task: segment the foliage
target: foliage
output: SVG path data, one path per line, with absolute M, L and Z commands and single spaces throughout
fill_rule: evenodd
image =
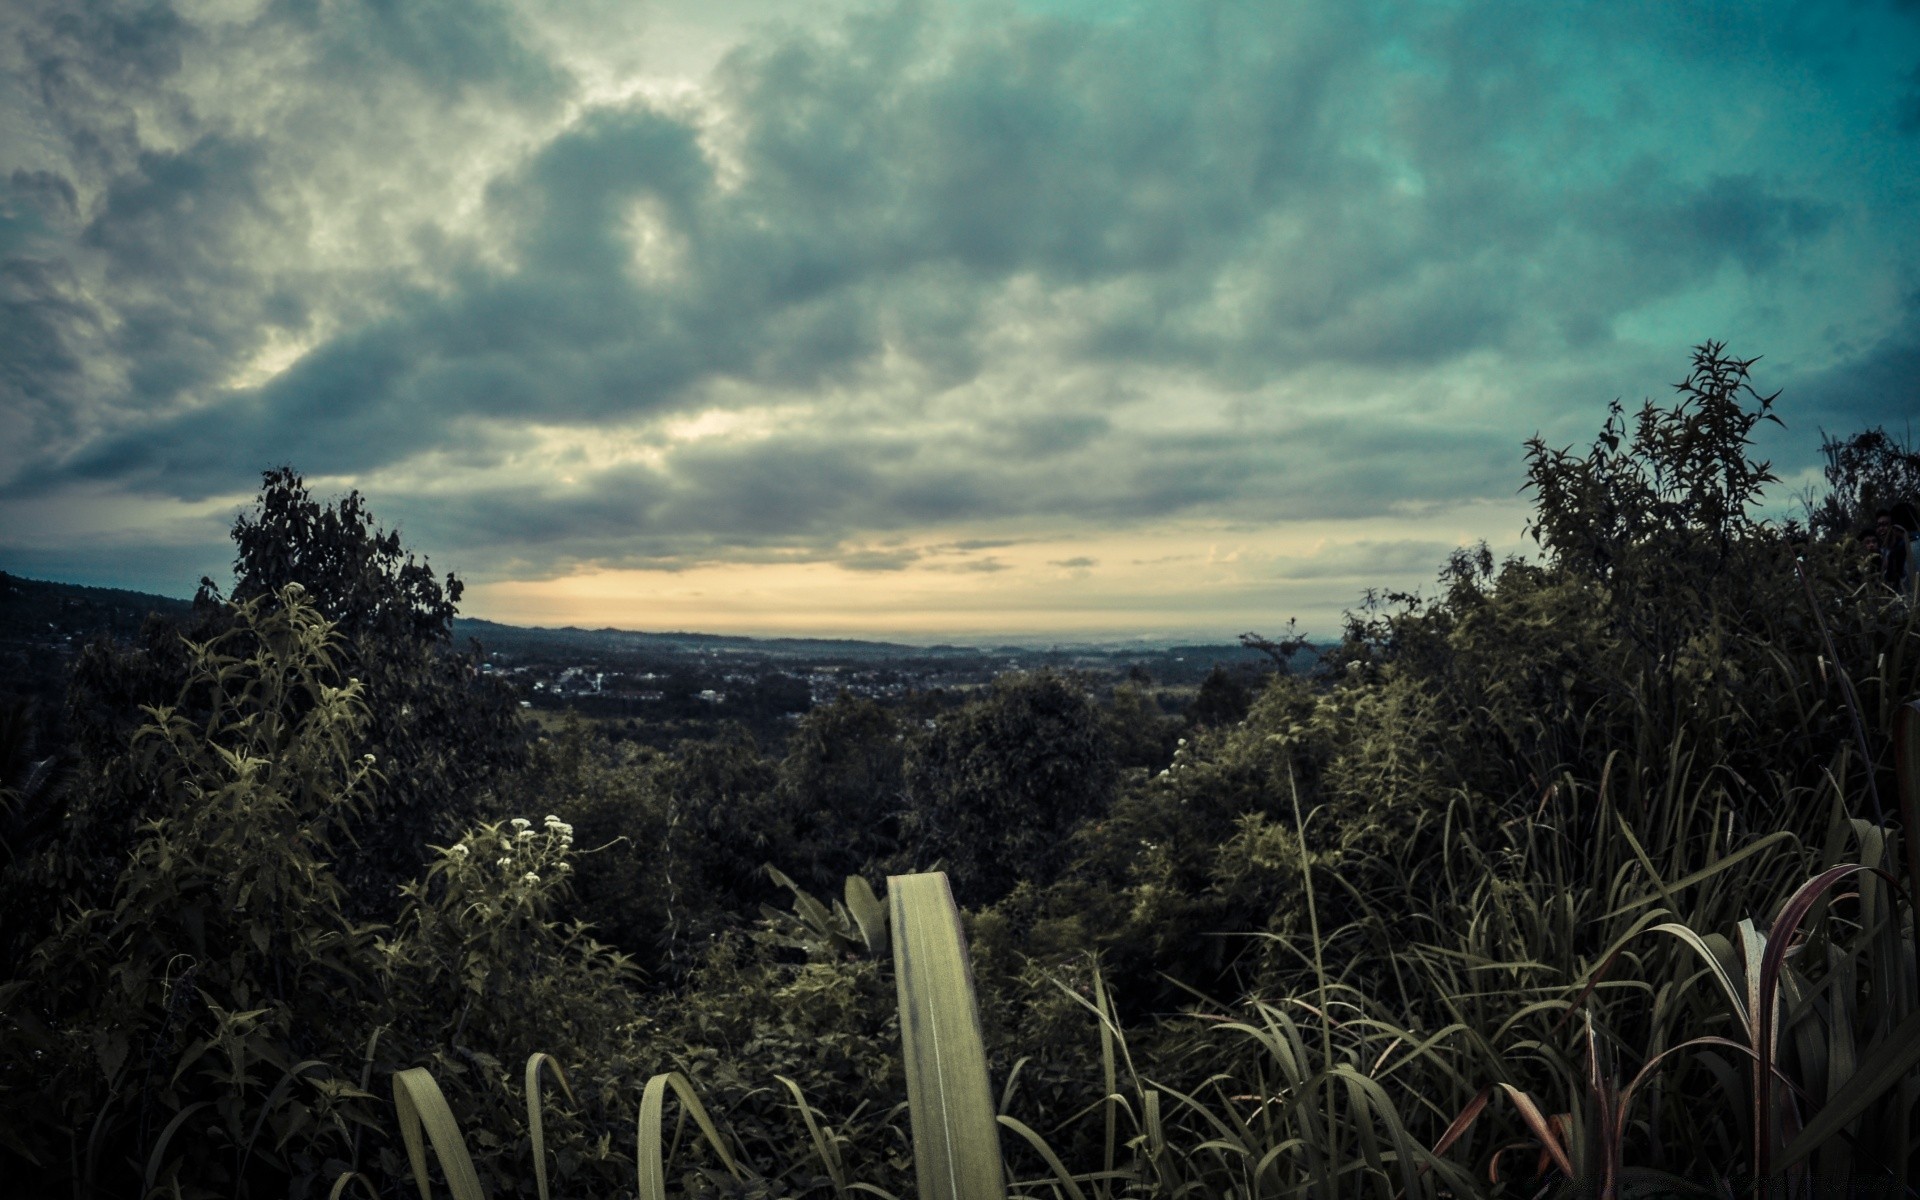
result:
M 1920 455 L 1910 441 L 1897 441 L 1882 428 L 1870 429 L 1842 439 L 1823 434 L 1821 450 L 1825 461 L 1823 472 L 1829 490 L 1823 498 L 1805 500 L 1809 527 L 1815 535 L 1828 540 L 1845 538 L 1872 525 L 1875 510 L 1901 502 L 1920 503 Z
M 843 694 L 834 701 L 810 710 L 796 725 L 778 769 L 782 808 L 796 817 L 793 839 L 779 854 L 779 864 L 808 889 L 830 888 L 846 875 L 867 873 L 899 849 L 899 820 L 904 807 L 907 728 L 891 711 L 872 700 Z
M 913 746 L 906 767 L 907 810 L 903 824 L 903 855 L 920 864 L 945 863 L 957 897 L 970 906 L 997 900 L 1022 879 L 1045 883 L 1066 866 L 1065 840 L 1079 822 L 1099 815 L 1111 804 L 1118 773 L 1099 714 L 1076 682 L 1052 672 L 999 676 L 987 697 L 936 718 L 933 728 Z
M 245 1192 L 265 1179 L 318 1181 L 326 1161 L 349 1154 L 359 1094 L 330 1053 L 329 1034 L 363 1040 L 374 1018 L 365 967 L 370 930 L 350 923 L 341 912 L 342 888 L 329 863 L 331 839 L 377 777 L 372 757 L 356 753 L 365 715 L 357 682 L 340 683 L 333 666 L 338 640 L 293 584 L 270 606 L 258 600 L 239 606 L 227 631 L 184 650 L 191 668 L 177 704 L 149 706 L 123 766 L 151 784 L 156 801 L 111 886 L 111 907 L 71 906 L 32 953 L 9 1008 L 5 1126 L 16 1132 L 21 1153 L 48 1170 L 71 1163 L 75 1186 L 126 1192 L 132 1179 L 187 1178 L 204 1194 Z M 57 848 L 43 848 L 30 873 L 58 879 Z
M 440 584 L 426 563 L 403 549 L 398 531 L 383 530 L 373 519 L 357 490 L 330 504 L 317 502 L 290 466 L 266 472 L 253 511 L 239 515 L 231 532 L 236 548 L 233 599 L 272 595 L 289 581 L 301 583 L 322 615 L 333 621 L 343 641 L 343 669 L 361 679 L 369 713 L 368 742 L 383 764 L 383 784 L 365 815 L 347 831 L 361 850 L 342 866 L 351 911 L 367 917 L 386 911 L 397 888 L 418 870 L 430 841 L 446 839 L 487 810 L 485 798 L 501 774 L 523 765 L 525 740 L 516 703 L 501 683 L 479 676 L 477 648 L 458 654 L 451 645 L 452 622 L 463 585 L 450 572 Z
M 1747 512 L 1767 483 L 1777 481 L 1766 462 L 1754 463 L 1746 455 L 1752 429 L 1762 420 L 1781 421 L 1770 411 L 1778 395 L 1760 396 L 1746 381 L 1754 359 L 1739 360 L 1725 354 L 1723 344 L 1708 342 L 1695 349 L 1690 376 L 1674 386 L 1683 399 L 1667 410 L 1645 402 L 1629 441 L 1619 401 L 1613 402 L 1599 438 L 1584 460 L 1549 448 L 1537 437 L 1528 441 L 1528 480 L 1538 497 L 1538 510 L 1529 528 L 1558 564 L 1621 587 L 1648 586 L 1663 565 L 1725 562 L 1736 540 L 1755 528 Z M 1743 391 L 1757 400 L 1758 410 L 1746 410 L 1739 395 Z
M 231 532 L 237 548 L 231 597 L 236 601 L 277 594 L 289 582 L 300 582 L 313 606 L 334 625 L 342 639 L 388 645 L 448 641 L 463 586 L 451 573 L 441 585 L 425 562 L 404 551 L 397 531 L 383 531 L 374 521 L 357 489 L 340 501 L 324 506 L 312 498 L 299 474 L 284 466 L 264 472 L 262 487 L 253 512 L 239 515 Z M 202 592 L 218 592 L 212 580 L 202 579 Z

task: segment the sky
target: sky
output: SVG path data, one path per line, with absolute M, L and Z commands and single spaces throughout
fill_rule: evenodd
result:
M 1819 478 L 1821 432 L 1911 431 L 1920 401 L 1920 3 L 1097 0 L 13 0 L 0 7 L 0 570 L 187 596 L 201 576 L 231 577 L 230 527 L 271 467 L 290 463 L 322 499 L 359 489 L 376 517 L 466 586 L 464 614 L 523 624 L 936 640 L 1215 640 L 1287 625 L 1330 637 L 1368 588 L 1429 590 L 1452 548 L 1485 539 L 1497 554 L 1528 553 L 1525 441 L 1587 447 L 1614 401 L 1666 400 L 1708 338 L 1753 365 L 1787 428 L 1762 427 L 1779 517 Z

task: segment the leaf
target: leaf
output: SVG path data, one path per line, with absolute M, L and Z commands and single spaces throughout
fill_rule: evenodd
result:
M 144 1176 L 143 1195 L 150 1194 L 154 1188 L 167 1146 L 180 1126 L 198 1110 L 209 1106 L 213 1102 L 204 1100 L 192 1103 L 176 1113 L 162 1129 L 149 1156 Z
M 129 1045 L 126 1033 L 122 1030 L 97 1030 L 93 1031 L 94 1050 L 104 1077 L 110 1084 L 117 1080 L 128 1054 Z
M 1005 1200 L 1000 1144 L 971 975 L 957 910 L 944 872 L 889 877 L 889 897 L 904 1069 L 906 1074 L 916 1177 L 921 1200 Z
M 1894 743 L 1898 800 L 1902 819 L 1902 835 L 1907 863 L 1907 886 L 1911 894 L 1920 895 L 1920 701 L 1909 701 L 1897 710 L 1894 723 Z
M 1910 1014 L 1885 1038 L 1863 1054 L 1861 1060 L 1866 1065 L 1848 1080 L 1845 1100 L 1826 1104 L 1780 1154 L 1780 1158 L 1771 1165 L 1771 1173 L 1777 1173 L 1797 1165 L 1897 1085 L 1905 1074 L 1920 1062 L 1920 1010 Z
M 837 1149 L 822 1130 L 799 1085 L 789 1077 L 776 1074 L 775 1078 L 791 1092 L 808 1131 L 810 1138 L 835 1189 L 837 1195 L 844 1196 L 847 1189 L 844 1167 Z
M 543 1066 L 549 1069 L 571 1103 L 575 1101 L 565 1074 L 558 1062 L 545 1052 L 536 1052 L 528 1058 L 525 1070 L 525 1086 L 537 1188 L 541 1200 L 548 1200 L 548 1183 L 545 1157 L 543 1116 L 540 1099 L 540 1073 Z
M 1756 855 L 1778 843 L 1794 841 L 1793 833 L 1785 831 L 1776 831 L 1758 839 L 1737 851 L 1719 859 L 1710 865 L 1663 886 L 1668 895 L 1706 880 Z M 1594 920 L 1605 921 L 1663 899 L 1656 893 L 1613 909 Z
M 662 1126 L 665 1092 L 670 1086 L 735 1180 L 745 1182 L 741 1171 L 687 1077 L 677 1071 L 652 1075 L 645 1087 L 637 1123 L 637 1169 L 640 1200 L 666 1200 L 665 1176 L 666 1157 L 662 1141 Z
M 1021 1135 L 1042 1157 L 1054 1174 L 1056 1178 L 1065 1188 L 1071 1200 L 1086 1200 L 1084 1192 L 1050 1146 L 1041 1135 L 1019 1120 L 1002 1114 L 997 1119 L 999 1123 Z
M 888 910 L 863 877 L 855 875 L 847 877 L 845 884 L 845 905 L 859 928 L 870 955 L 878 957 L 888 952 L 889 946 Z
M 427 1069 L 418 1067 L 396 1072 L 392 1081 L 397 1120 L 421 1200 L 432 1200 L 422 1130 L 431 1141 L 454 1200 L 484 1200 L 474 1166 L 455 1119 L 439 1086 Z

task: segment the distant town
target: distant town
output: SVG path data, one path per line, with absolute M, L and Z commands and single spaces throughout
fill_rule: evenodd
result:
M 1216 666 L 1254 668 L 1272 663 L 1265 655 L 1237 644 L 1174 646 L 920 646 L 838 639 L 760 639 L 697 634 L 516 627 L 460 618 L 453 623 L 456 641 L 482 647 L 480 671 L 509 681 L 526 707 L 546 711 L 571 710 L 591 717 L 673 720 L 732 717 L 751 722 L 775 718 L 789 720 L 842 694 L 896 704 L 914 697 L 958 696 L 987 685 L 1002 672 L 1049 668 L 1081 674 L 1093 685 L 1132 680 L 1150 689 L 1189 696 Z
M 939 706 L 958 701 L 1004 672 L 1048 668 L 1076 673 L 1101 690 L 1132 680 L 1169 712 L 1179 712 L 1216 667 L 1246 678 L 1274 665 L 1267 655 L 1236 643 L 1183 645 L 923 646 L 846 639 L 760 638 L 692 633 L 650 633 L 614 629 L 530 628 L 457 617 L 453 627 L 456 649 L 477 653 L 476 670 L 505 684 L 531 714 L 545 721 L 573 713 L 650 742 L 683 735 L 732 719 L 767 734 L 843 694 L 885 703 Z M 27 579 L 0 572 L 0 669 L 15 694 L 40 692 L 42 702 L 54 702 L 73 659 L 92 637 L 135 640 L 150 612 L 178 618 L 190 612 L 190 602 L 165 596 Z M 1311 646 L 1294 659 L 1293 670 L 1307 670 L 1316 656 Z

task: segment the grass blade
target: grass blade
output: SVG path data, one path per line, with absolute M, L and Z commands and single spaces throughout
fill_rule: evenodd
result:
M 1909 891 L 1920 897 L 1920 701 L 1912 701 L 1900 706 L 1896 713 L 1894 725 L 1894 743 L 1898 800 L 1902 821 L 1902 833 L 1907 869 Z
M 544 1052 L 534 1052 L 527 1061 L 525 1075 L 529 1125 L 539 1200 L 548 1200 L 549 1190 L 544 1151 L 544 1126 L 540 1095 L 540 1073 L 543 1066 L 548 1067 L 570 1103 L 575 1101 L 564 1072 L 557 1061 Z
M 971 975 L 957 910 L 944 872 L 890 877 L 888 887 L 904 1067 L 907 1083 L 917 1186 L 921 1200 L 1005 1200 L 1000 1144 Z
M 670 1086 L 680 1100 L 686 1114 L 691 1116 L 727 1169 L 736 1180 L 743 1180 L 742 1172 L 686 1077 L 678 1071 L 653 1075 L 645 1086 L 638 1121 L 637 1139 L 638 1143 L 637 1166 L 640 1200 L 665 1200 L 666 1156 L 661 1135 L 665 1094 Z
M 393 1088 L 397 1119 L 421 1199 L 432 1200 L 422 1133 L 423 1126 L 442 1168 L 454 1200 L 482 1200 L 483 1195 L 471 1157 L 455 1119 L 438 1084 L 426 1068 L 416 1067 L 394 1073 Z
M 144 1177 L 143 1196 L 151 1194 L 154 1189 L 166 1148 L 181 1125 L 198 1110 L 209 1106 L 212 1101 L 197 1101 L 181 1109 L 165 1126 L 157 1139 L 149 1158 Z
M 1039 1133 L 1016 1118 L 1002 1115 L 997 1118 L 999 1123 L 1021 1135 L 1042 1157 L 1067 1192 L 1070 1200 L 1086 1200 L 1085 1194 L 1051 1147 Z
M 775 1079 L 786 1087 L 792 1094 L 815 1148 L 838 1196 L 844 1198 L 847 1191 L 847 1182 L 841 1158 L 836 1148 L 823 1131 L 798 1084 L 789 1077 L 775 1074 Z

